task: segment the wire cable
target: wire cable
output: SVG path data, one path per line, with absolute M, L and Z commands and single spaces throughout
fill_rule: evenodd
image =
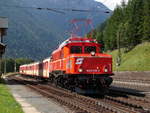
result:
M 6 7 L 11 8 L 9 7 L 20 8 L 24 8 L 31 9 L 44 10 L 52 11 L 58 13 L 65 14 L 65 12 L 57 10 L 58 9 L 52 8 L 48 8 L 36 7 L 22 6 L 12 5 L 14 6 L 10 5 L 3 5 L 0 7 Z
M 106 10 L 102 11 L 104 10 L 97 10 L 83 9 L 79 9 L 65 8 L 64 9 L 58 8 L 48 8 L 36 7 L 22 6 L 12 5 L 14 6 L 10 5 L 3 5 L 0 7 L 10 7 L 21 8 L 25 8 L 30 9 L 28 8 L 32 9 L 43 10 L 47 10 L 52 11 L 58 13 L 65 14 L 64 10 L 65 11 L 78 12 L 82 12 L 86 13 L 87 11 L 87 13 L 92 12 L 97 12 L 110 13 L 110 11 Z

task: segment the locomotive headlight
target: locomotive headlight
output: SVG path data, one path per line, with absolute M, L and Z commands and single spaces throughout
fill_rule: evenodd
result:
M 78 69 L 79 72 L 83 72 L 83 69 L 79 68 L 81 69 Z
M 93 50 L 91 53 L 91 56 L 95 56 L 95 52 Z
M 106 68 L 105 67 L 104 72 L 108 72 L 108 69 Z

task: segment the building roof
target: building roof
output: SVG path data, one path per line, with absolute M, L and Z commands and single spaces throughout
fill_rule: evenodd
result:
M 2 17 L 0 17 L 0 28 L 2 28 L 7 29 L 8 27 L 8 18 Z
M 3 47 L 7 46 L 5 44 L 0 42 L 0 46 L 5 46 Z

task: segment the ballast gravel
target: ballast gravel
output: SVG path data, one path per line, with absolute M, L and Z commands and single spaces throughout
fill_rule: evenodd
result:
M 64 107 L 50 99 L 48 99 L 45 97 L 44 97 L 36 92 L 35 92 L 32 90 L 28 88 L 23 85 L 11 83 L 11 81 L 6 79 L 6 84 L 7 82 L 8 86 L 10 89 L 13 95 L 20 104 L 21 105 L 24 112 L 25 113 L 70 113 L 71 111 L 67 108 Z

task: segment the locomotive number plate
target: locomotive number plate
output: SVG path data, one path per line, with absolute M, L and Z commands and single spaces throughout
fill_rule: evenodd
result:
M 85 71 L 89 72 L 100 72 L 100 70 L 94 69 L 90 69 Z

